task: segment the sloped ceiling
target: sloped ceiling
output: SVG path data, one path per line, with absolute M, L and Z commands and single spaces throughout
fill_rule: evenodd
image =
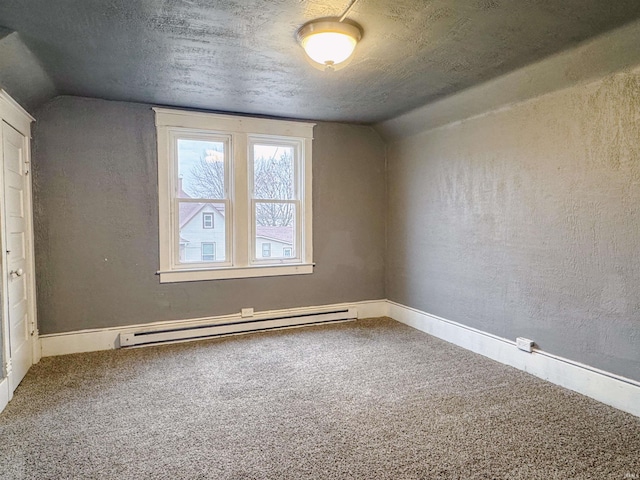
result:
M 13 98 L 29 111 L 34 111 L 40 105 L 56 95 L 55 87 L 49 76 L 42 67 L 38 58 L 27 48 L 17 32 L 6 29 L 0 28 L 0 86 L 10 92 Z
M 0 25 L 17 33 L 55 87 L 45 85 L 24 100 L 34 105 L 54 93 L 233 112 L 311 119 L 371 123 L 380 122 L 521 67 L 640 18 L 640 0 L 358 0 L 348 17 L 364 26 L 364 37 L 350 66 L 338 72 L 320 72 L 307 64 L 294 36 L 298 27 L 312 18 L 341 15 L 350 1 L 260 0 L 226 1 L 204 0 L 3 0 L 0 4 Z M 0 83 L 6 87 L 8 72 L 19 57 L 7 59 L 8 52 L 0 41 Z

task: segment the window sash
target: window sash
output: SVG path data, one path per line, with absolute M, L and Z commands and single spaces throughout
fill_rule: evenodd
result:
M 181 128 L 170 128 L 169 133 L 169 154 L 170 172 L 171 212 L 170 217 L 172 236 L 172 257 L 171 269 L 174 270 L 205 267 L 212 268 L 232 265 L 232 242 L 233 220 L 229 214 L 231 205 L 230 196 L 232 142 L 232 135 L 223 132 L 199 130 L 189 130 Z M 180 203 L 222 203 L 225 207 L 225 244 L 224 261 L 218 262 L 212 261 L 208 263 L 202 261 L 180 262 L 180 222 L 179 207 Z M 179 197 L 179 159 L 178 144 L 179 140 L 191 140 L 209 142 L 224 143 L 223 167 L 224 171 L 224 198 L 213 198 Z
M 173 259 L 172 269 L 176 270 L 207 267 L 210 268 L 217 268 L 223 266 L 232 266 L 231 254 L 232 250 L 231 230 L 228 221 L 231 204 L 230 200 L 214 199 L 189 199 L 173 198 L 172 209 L 171 215 L 172 219 L 172 227 Z M 217 261 L 213 260 L 208 263 L 205 261 L 181 262 L 179 245 L 181 240 L 180 235 L 180 220 L 179 215 L 180 207 L 180 203 L 220 203 L 225 205 L 225 252 L 224 261 Z M 212 242 L 203 242 L 207 244 Z
M 301 202 L 298 200 L 276 200 L 254 199 L 251 202 L 251 223 L 252 227 L 251 232 L 251 265 L 258 265 L 280 263 L 297 263 L 302 261 L 301 250 L 301 233 L 302 229 L 301 208 Z M 284 255 L 281 257 L 257 258 L 255 253 L 257 245 L 257 229 L 256 212 L 258 203 L 279 204 L 290 204 L 295 206 L 294 235 L 292 249 L 296 252 L 296 256 L 285 257 Z
M 249 249 L 251 253 L 250 264 L 255 265 L 298 263 L 303 261 L 302 255 L 304 249 L 302 244 L 304 224 L 311 219 L 303 218 L 305 213 L 303 180 L 305 175 L 303 160 L 303 153 L 305 146 L 303 139 L 282 136 L 248 135 L 248 152 L 247 156 L 251 215 L 251 232 Z M 257 232 L 256 207 L 257 203 L 286 204 L 291 204 L 295 206 L 294 232 L 294 241 L 292 246 L 297 255 L 288 257 L 276 257 L 256 258 L 257 244 Z M 255 175 L 255 145 L 292 148 L 293 154 L 292 162 L 293 166 L 293 199 L 286 199 L 265 198 L 256 196 Z

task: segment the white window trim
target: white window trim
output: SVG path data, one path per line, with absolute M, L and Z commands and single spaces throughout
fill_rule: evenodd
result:
M 158 142 L 159 231 L 159 273 L 160 283 L 305 274 L 313 273 L 312 215 L 312 155 L 313 123 L 212 114 L 158 108 L 154 108 Z M 182 129 L 187 129 L 197 133 L 220 135 L 231 135 L 230 160 L 233 164 L 229 181 L 229 193 L 230 203 L 226 210 L 231 219 L 227 233 L 227 248 L 231 264 L 194 266 L 190 264 L 178 267 L 175 261 L 176 257 L 172 217 L 177 213 L 172 211 L 172 194 L 175 190 L 176 175 L 171 175 L 173 136 Z M 251 252 L 253 228 L 251 205 L 251 193 L 249 189 L 249 139 L 261 135 L 301 140 L 300 165 L 301 212 L 297 215 L 300 223 L 299 258 L 285 258 L 266 264 L 251 264 L 255 251 Z

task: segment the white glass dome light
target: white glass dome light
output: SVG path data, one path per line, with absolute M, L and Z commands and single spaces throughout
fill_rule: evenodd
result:
M 337 20 L 314 20 L 302 26 L 297 33 L 298 40 L 309 58 L 322 70 L 332 70 L 339 69 L 340 65 L 350 58 L 358 42 L 362 37 L 362 29 L 354 22 L 341 22 Z

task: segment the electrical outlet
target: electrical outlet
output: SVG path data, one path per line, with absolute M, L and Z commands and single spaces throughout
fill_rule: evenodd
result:
M 531 353 L 534 343 L 532 340 L 521 337 L 517 337 L 516 342 L 516 344 L 517 348 L 526 352 Z
M 252 308 L 242 308 L 241 311 L 241 317 L 245 318 L 248 317 L 252 317 L 254 314 L 254 309 Z

